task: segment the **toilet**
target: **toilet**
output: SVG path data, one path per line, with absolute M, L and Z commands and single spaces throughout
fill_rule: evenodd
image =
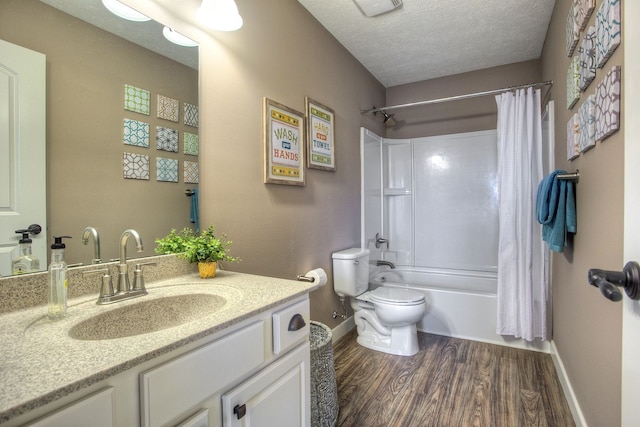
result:
M 391 287 L 383 286 L 369 290 L 369 257 L 370 253 L 368 249 L 354 248 L 337 252 L 332 255 L 333 267 L 334 291 L 342 298 L 351 297 L 351 305 L 354 311 L 354 319 L 357 329 L 357 343 L 371 349 L 391 354 L 409 356 L 416 354 L 419 350 L 416 324 L 423 316 L 426 310 L 426 302 L 423 294 L 417 291 L 406 288 Z

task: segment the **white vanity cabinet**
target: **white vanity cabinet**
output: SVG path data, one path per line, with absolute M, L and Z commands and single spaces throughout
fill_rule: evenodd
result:
M 297 427 L 309 425 L 309 301 L 306 297 L 257 316 L 250 323 L 214 341 L 140 374 L 140 393 L 141 423 L 142 427 L 186 426 L 211 427 L 240 425 Z
M 2 426 L 63 427 L 73 426 L 212 427 L 247 425 L 244 421 L 251 420 L 251 426 L 308 427 L 310 423 L 309 374 L 309 330 L 310 314 L 308 293 L 244 319 L 164 354 L 13 419 Z M 239 409 L 233 412 L 236 405 L 245 408 L 244 417 L 237 418 Z
M 29 425 L 29 427 L 84 427 L 88 426 L 99 427 L 115 427 L 114 416 L 113 387 L 109 387 L 71 404 Z

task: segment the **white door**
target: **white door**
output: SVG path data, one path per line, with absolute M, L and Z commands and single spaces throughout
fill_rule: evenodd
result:
M 11 259 L 16 256 L 19 237 L 15 230 L 28 228 L 31 224 L 39 224 L 42 228 L 42 233 L 31 237 L 33 254 L 40 260 L 40 269 L 46 269 L 46 96 L 46 58 L 43 54 L 0 40 L 0 276 L 11 275 Z
M 376 250 L 375 243 L 375 239 L 376 233 L 384 237 L 383 222 L 383 188 L 382 163 L 382 138 L 365 128 L 361 128 L 361 248 L 368 248 L 371 252 L 370 260 L 383 259 L 379 250 Z
M 629 1 L 624 4 L 623 33 L 625 60 L 623 71 L 624 81 L 622 94 L 624 105 L 622 109 L 623 113 L 625 153 L 624 197 L 625 201 L 624 216 L 624 253 L 625 263 L 634 260 L 640 262 L 640 169 L 637 164 L 640 159 L 640 91 L 640 82 L 637 77 L 640 73 L 640 57 L 637 52 L 637 47 L 640 43 L 640 1 Z M 637 426 L 640 419 L 640 406 L 637 401 L 640 394 L 640 365 L 637 361 L 640 357 L 640 301 L 633 301 L 625 296 L 623 300 L 622 396 L 622 427 Z
M 310 423 L 309 367 L 310 363 L 310 355 L 309 344 L 305 343 L 282 357 L 259 373 L 237 387 L 222 396 L 223 425 L 227 427 L 309 427 Z

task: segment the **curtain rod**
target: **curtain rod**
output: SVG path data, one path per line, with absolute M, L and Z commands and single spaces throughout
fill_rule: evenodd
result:
M 385 112 L 397 109 L 447 102 L 478 97 L 507 92 L 519 89 L 534 87 L 549 86 L 553 85 L 553 81 L 543 81 L 545 82 L 533 83 L 486 91 L 437 99 L 416 102 L 376 108 L 376 107 L 364 110 L 361 110 L 361 114 L 383 111 L 384 109 Z

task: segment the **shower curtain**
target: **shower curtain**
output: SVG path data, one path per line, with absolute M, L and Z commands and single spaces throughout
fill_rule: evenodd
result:
M 541 237 L 541 229 L 535 218 L 535 199 L 538 185 L 542 178 L 542 137 L 540 91 L 529 88 L 496 96 L 498 107 L 498 179 L 499 193 L 498 296 L 497 333 L 531 341 L 539 338 L 546 340 L 547 331 L 546 300 L 547 295 L 544 271 L 544 249 Z

